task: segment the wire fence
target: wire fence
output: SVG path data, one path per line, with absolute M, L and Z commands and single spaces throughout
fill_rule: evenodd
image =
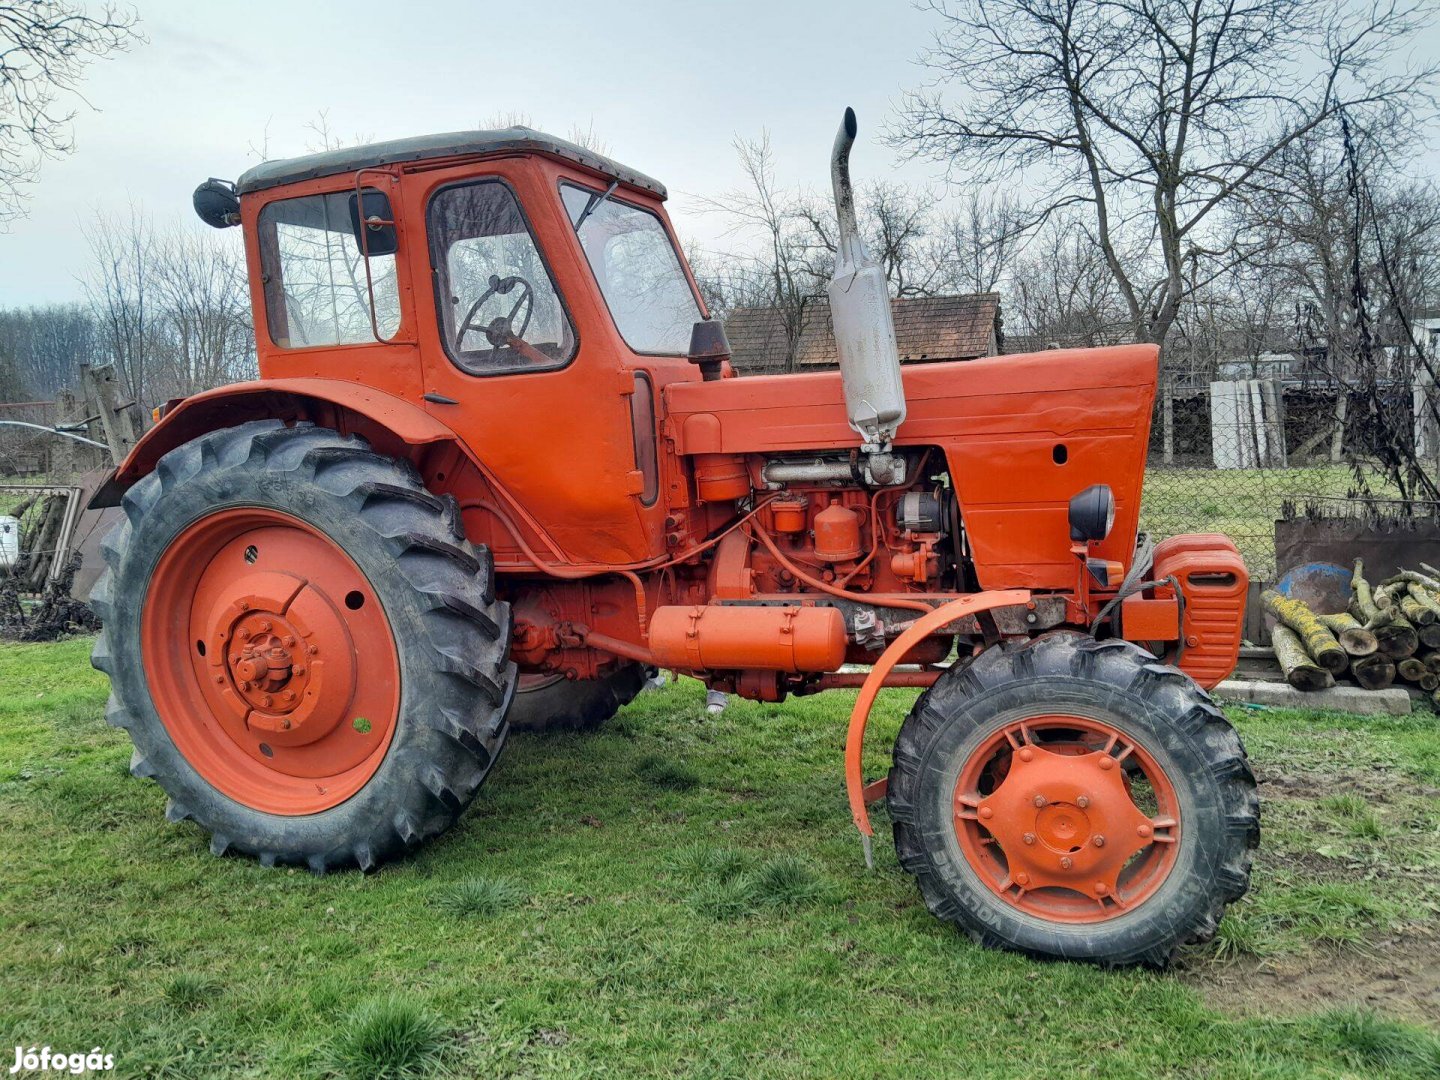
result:
M 1242 551 L 1253 578 L 1271 582 L 1276 576 L 1274 524 L 1285 516 L 1287 503 L 1298 506 L 1333 503 L 1338 509 L 1360 495 L 1360 477 L 1374 496 L 1396 495 L 1377 467 L 1355 457 L 1364 444 L 1363 417 L 1335 387 L 1286 387 L 1280 381 L 1237 380 L 1157 398 L 1140 526 L 1161 537 L 1187 532 L 1219 532 L 1230 536 Z
M 9 421 L 49 428 L 70 418 L 62 417 L 60 408 L 53 402 L 0 403 L 0 480 L 24 482 L 68 482 L 80 474 L 105 463 L 106 457 L 103 451 L 55 434 L 4 422 Z
M 45 477 L 50 474 L 54 444 L 59 441 L 55 436 L 0 422 L 0 478 L 24 479 Z M 55 408 L 53 402 L 21 402 L 17 403 L 0 403 L 0 421 L 13 421 L 50 427 L 56 422 L 54 418 Z

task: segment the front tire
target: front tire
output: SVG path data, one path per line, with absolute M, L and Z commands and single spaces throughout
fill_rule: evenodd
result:
M 1258 796 L 1242 744 L 1222 714 L 1191 679 L 1127 642 L 1057 632 L 1032 641 L 998 646 L 951 670 L 920 698 L 898 734 L 887 800 L 900 862 L 915 878 L 932 913 L 963 928 L 976 942 L 1045 958 L 1083 960 L 1109 966 L 1169 964 L 1181 946 L 1213 937 L 1226 905 L 1247 892 L 1252 851 L 1258 841 Z
M 373 453 L 362 439 L 311 425 L 261 421 L 209 433 L 166 454 L 123 498 L 124 519 L 103 542 L 107 567 L 90 600 L 105 624 L 91 661 L 112 679 L 107 721 L 128 731 L 135 746 L 131 772 L 156 781 L 168 794 L 167 819 L 192 819 L 212 833 L 211 851 L 248 853 L 266 864 L 294 863 L 319 872 L 353 865 L 368 870 L 444 831 L 469 804 L 501 750 L 515 674 L 509 659 L 509 610 L 494 598 L 490 554 L 464 539 L 455 503 L 429 495 L 409 464 Z

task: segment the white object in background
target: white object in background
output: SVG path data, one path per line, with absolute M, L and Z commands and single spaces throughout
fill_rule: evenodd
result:
M 20 521 L 12 516 L 0 516 L 0 568 L 8 570 L 14 567 L 19 560 L 20 552 Z

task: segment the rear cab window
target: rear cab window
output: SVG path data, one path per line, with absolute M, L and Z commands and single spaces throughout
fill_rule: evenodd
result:
M 395 254 L 371 255 L 368 284 L 364 256 L 355 237 L 350 210 L 353 190 L 274 201 L 264 206 L 259 217 L 260 248 L 269 336 L 281 349 L 358 344 L 392 340 L 398 332 L 401 320 Z

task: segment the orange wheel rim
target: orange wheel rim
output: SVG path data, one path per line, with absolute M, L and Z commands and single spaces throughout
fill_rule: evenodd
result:
M 262 508 L 235 508 L 206 516 L 183 530 L 162 554 L 150 581 L 141 621 L 141 651 L 155 709 L 177 749 L 206 781 L 233 800 L 265 813 L 302 816 L 332 808 L 357 793 L 378 769 L 394 734 L 399 702 L 399 664 L 393 634 L 378 597 L 353 560 L 324 533 L 293 516 Z
M 1028 914 L 1051 921 L 1074 923 L 1096 922 L 1121 916 L 1153 895 L 1174 867 L 1181 829 L 1178 802 L 1171 780 L 1139 744 L 1108 723 L 1078 716 L 1046 715 L 1009 723 L 990 738 L 963 766 L 952 797 L 954 822 L 961 852 L 986 885 L 1010 904 Z

